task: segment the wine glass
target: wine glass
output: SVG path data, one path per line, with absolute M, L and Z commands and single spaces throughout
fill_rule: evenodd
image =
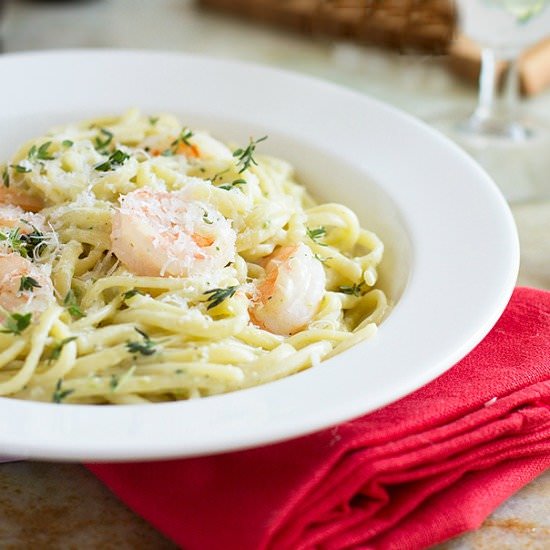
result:
M 541 165 L 542 147 L 550 146 L 550 127 L 537 117 L 536 121 L 524 117 L 519 108 L 519 92 L 518 61 L 521 54 L 527 47 L 550 35 L 550 0 L 456 0 L 461 32 L 481 45 L 481 65 L 477 103 L 473 112 L 454 112 L 435 118 L 430 121 L 471 153 L 493 176 L 509 200 L 525 200 L 537 195 L 550 195 L 550 180 L 540 172 L 547 172 L 547 167 Z M 503 94 L 499 97 L 497 85 L 497 67 L 504 62 L 507 68 Z

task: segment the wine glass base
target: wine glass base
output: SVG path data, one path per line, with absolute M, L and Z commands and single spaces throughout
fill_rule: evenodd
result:
M 526 121 L 520 122 L 503 119 L 489 119 L 477 116 L 474 114 L 464 119 L 455 121 L 455 132 L 461 135 L 461 139 L 466 140 L 495 140 L 499 141 L 503 140 L 517 142 L 523 142 L 535 138 L 538 130 Z
M 543 199 L 550 199 L 550 123 L 542 119 L 532 120 L 523 117 L 515 121 L 500 119 L 484 119 L 475 115 L 469 115 L 464 111 L 456 111 L 425 120 L 430 124 L 441 131 L 468 152 L 492 177 L 509 202 L 519 202 Z

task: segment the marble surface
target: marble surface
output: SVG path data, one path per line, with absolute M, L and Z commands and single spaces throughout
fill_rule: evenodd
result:
M 445 109 L 470 107 L 475 101 L 475 90 L 458 81 L 445 70 L 445 60 L 425 57 L 403 57 L 320 40 L 311 40 L 229 19 L 195 9 L 191 0 L 97 0 L 85 2 L 9 2 L 1 29 L 5 51 L 76 47 L 125 47 L 199 52 L 222 57 L 232 57 L 270 64 L 322 77 L 380 98 L 428 121 Z M 174 546 L 119 502 L 80 465 L 26 462 L 0 464 L 0 548 L 33 548 L 170 549 Z M 547 472 L 504 503 L 478 529 L 439 546 L 438 550 L 550 549 L 550 472 Z M 522 249 L 520 284 L 550 289 L 550 200 L 538 199 L 511 205 L 519 230 Z M 513 188 L 510 194 L 510 180 L 496 178 L 510 197 L 514 190 L 533 188 L 535 179 L 538 190 L 550 197 L 550 172 L 544 165 L 550 155 L 537 155 L 540 164 L 535 168 L 514 159 Z M 533 116 L 550 112 L 550 96 L 548 92 L 528 101 L 523 107 Z

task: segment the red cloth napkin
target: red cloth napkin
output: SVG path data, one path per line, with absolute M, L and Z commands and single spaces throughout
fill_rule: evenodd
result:
M 358 548 L 421 549 L 479 526 L 486 516 L 512 494 L 550 466 L 550 293 L 519 287 L 502 317 L 482 343 L 451 370 L 423 388 L 393 404 L 361 418 L 303 438 L 251 450 L 215 456 L 162 462 L 88 465 L 129 507 L 187 550 L 328 549 Z

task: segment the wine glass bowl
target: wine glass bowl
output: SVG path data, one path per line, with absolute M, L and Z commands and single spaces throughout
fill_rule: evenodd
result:
M 500 186 L 508 200 L 513 201 L 530 199 L 536 196 L 550 196 L 550 183 L 543 180 L 546 169 L 540 170 L 540 156 L 550 144 L 550 125 L 541 117 L 530 119 L 524 116 L 520 107 L 518 60 L 525 49 L 550 35 L 550 0 L 456 0 L 460 32 L 481 46 L 481 63 L 477 101 L 477 105 L 468 112 L 457 110 L 443 114 L 428 120 L 462 146 L 486 168 Z M 500 95 L 498 84 L 498 66 L 505 65 L 504 83 Z M 521 181 L 529 178 L 537 181 L 526 184 Z M 518 166 L 523 166 L 525 170 L 518 170 Z
M 498 52 L 501 59 L 513 59 L 525 48 L 547 36 L 550 32 L 550 13 L 545 10 L 550 4 L 549 0 L 456 0 L 459 14 L 459 21 L 461 32 L 477 42 L 484 47 L 488 47 Z

